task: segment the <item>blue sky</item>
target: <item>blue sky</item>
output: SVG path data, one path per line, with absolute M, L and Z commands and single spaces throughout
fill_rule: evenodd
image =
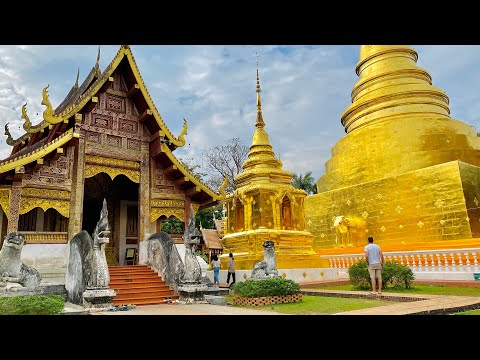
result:
M 256 107 L 255 81 L 256 51 L 260 57 L 260 74 L 264 120 L 276 155 L 280 157 L 286 170 L 297 172 L 311 171 L 315 179 L 324 174 L 324 163 L 329 159 L 332 146 L 345 134 L 340 122 L 341 113 L 351 103 L 350 92 L 357 79 L 355 68 L 359 53 L 359 45 L 272 45 L 258 46 L 223 45 L 201 46 L 132 45 L 132 50 L 147 87 L 159 111 L 170 130 L 175 134 L 180 134 L 184 116 L 189 122 L 187 145 L 175 152 L 178 157 L 193 157 L 202 167 L 201 150 L 223 143 L 236 136 L 249 145 L 254 128 Z M 81 82 L 95 63 L 98 45 L 40 46 L 0 46 L 0 125 L 3 133 L 4 124 L 8 121 L 14 139 L 22 134 L 20 117 L 22 105 L 27 101 L 30 118 L 35 125 L 40 121 L 44 107 L 40 105 L 42 88 L 48 84 L 51 102 L 55 108 L 72 87 L 79 67 Z M 419 54 L 418 65 L 428 70 L 433 79 L 433 84 L 446 91 L 450 99 L 451 117 L 480 128 L 480 96 L 480 45 L 413 45 Z M 102 72 L 118 50 L 119 45 L 101 45 L 100 67 Z M 0 158 L 5 158 L 11 151 L 1 134 Z

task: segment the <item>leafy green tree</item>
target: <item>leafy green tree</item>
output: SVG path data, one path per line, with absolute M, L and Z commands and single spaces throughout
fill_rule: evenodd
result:
M 222 215 L 222 210 L 223 204 L 217 204 L 219 205 L 212 206 L 198 211 L 195 217 L 196 223 L 196 227 L 199 228 L 201 223 L 202 228 L 209 229 L 214 229 L 215 227 L 214 223 L 214 219 L 220 219 Z
M 294 173 L 291 181 L 292 185 L 296 188 L 305 190 L 306 191 L 308 195 L 315 194 L 317 193 L 317 190 L 314 179 L 312 176 L 312 173 L 313 172 L 309 171 L 304 174 L 298 173 Z
M 181 221 L 177 218 L 172 216 L 162 222 L 161 227 L 162 231 L 163 231 L 169 234 L 182 234 L 183 232 L 183 222 Z

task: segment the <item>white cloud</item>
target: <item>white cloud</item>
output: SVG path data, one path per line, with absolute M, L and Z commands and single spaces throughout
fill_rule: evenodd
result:
M 138 65 L 156 106 L 170 130 L 176 135 L 182 130 L 184 116 L 190 122 L 186 148 L 176 150 L 176 155 L 192 157 L 201 165 L 201 150 L 221 144 L 234 137 L 238 137 L 250 146 L 256 116 L 255 95 L 256 67 L 256 51 L 260 56 L 260 74 L 264 120 L 276 155 L 280 155 L 286 170 L 297 172 L 312 171 L 315 180 L 324 173 L 324 164 L 330 157 L 330 149 L 345 134 L 340 119 L 343 110 L 351 103 L 350 92 L 356 81 L 355 66 L 358 60 L 358 46 L 237 46 L 141 46 L 133 45 L 132 49 Z M 19 46 L 0 46 L 0 127 L 9 120 L 12 136 L 20 136 L 20 107 L 27 101 L 29 115 L 34 124 L 40 121 L 44 107 L 40 105 L 42 88 L 50 83 L 49 93 L 53 106 L 58 105 L 75 81 L 76 71 L 80 67 L 81 81 L 95 63 L 97 52 L 97 45 L 53 46 Z M 418 65 L 427 69 L 432 76 L 434 85 L 446 91 L 451 100 L 452 117 L 479 126 L 480 96 L 480 73 L 475 69 L 480 59 L 480 46 L 413 46 L 418 50 L 420 59 Z M 118 45 L 103 46 L 100 67 L 105 68 L 118 50 Z M 0 155 L 4 157 L 10 150 L 3 139 L 0 146 Z

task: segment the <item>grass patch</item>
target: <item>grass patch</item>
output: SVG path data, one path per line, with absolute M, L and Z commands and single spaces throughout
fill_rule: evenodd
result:
M 301 302 L 283 304 L 267 305 L 259 307 L 239 306 L 238 307 L 272 311 L 284 314 L 294 314 L 298 315 L 307 314 L 332 314 L 347 311 L 395 304 L 395 302 L 369 299 L 340 298 L 316 296 L 306 296 L 304 295 Z
M 58 295 L 35 295 L 31 296 L 26 296 L 4 297 L 0 298 L 0 315 L 49 315 L 58 314 L 64 309 L 64 298 Z
M 456 313 L 453 315 L 480 315 L 480 309 L 475 309 L 477 310 L 470 310 L 462 312 Z
M 428 285 L 415 285 L 408 289 L 402 288 L 398 288 L 390 287 L 382 290 L 382 292 L 387 293 L 421 294 L 465 296 L 480 297 L 480 287 L 475 288 L 454 286 Z M 310 289 L 337 290 L 342 290 L 355 291 L 360 290 L 349 284 L 342 284 L 344 285 L 321 286 L 315 286 L 303 287 L 301 288 L 307 290 Z

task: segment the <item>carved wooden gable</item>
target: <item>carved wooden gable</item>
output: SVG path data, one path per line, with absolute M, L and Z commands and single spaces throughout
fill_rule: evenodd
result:
M 152 192 L 168 194 L 184 194 L 184 191 L 180 190 L 179 185 L 175 184 L 175 181 L 171 179 L 166 175 L 165 176 L 164 171 L 158 163 L 159 162 L 155 162 L 154 183 L 154 187 L 152 188 Z
M 139 113 L 131 97 L 128 96 L 128 92 L 124 76 L 119 68 L 112 74 L 113 82 L 105 91 L 101 91 L 98 95 L 98 102 L 92 110 L 86 113 L 83 119 L 83 127 L 86 131 L 87 149 L 102 149 L 112 156 L 117 154 L 137 157 L 140 155 L 140 146 L 142 142 L 148 142 L 150 134 L 143 124 L 139 122 Z

